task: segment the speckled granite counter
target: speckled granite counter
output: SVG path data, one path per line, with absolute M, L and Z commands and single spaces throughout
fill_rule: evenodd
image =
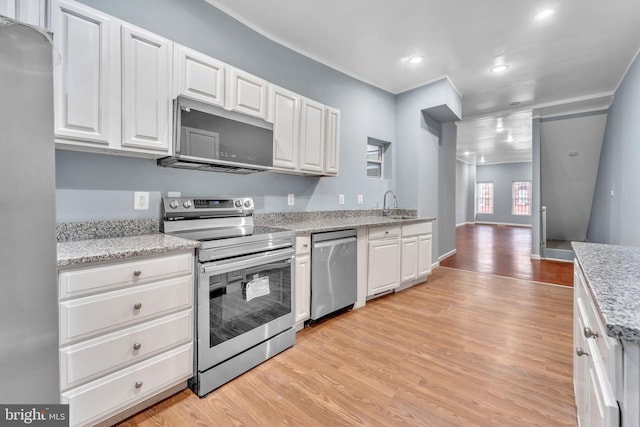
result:
M 95 221 L 59 223 L 56 228 L 57 242 L 57 268 L 73 267 L 92 262 L 101 262 L 119 260 L 130 257 L 159 254 L 192 249 L 198 247 L 198 242 L 158 233 L 159 219 L 133 219 L 129 220 Z
M 272 213 L 255 214 L 254 219 L 256 224 L 273 227 L 286 228 L 301 233 L 309 233 L 331 231 L 370 226 L 399 225 L 433 221 L 436 218 L 424 217 L 416 217 L 416 210 L 405 210 L 397 209 L 392 211 L 391 216 L 383 216 L 380 210 L 325 211 Z M 401 218 L 403 215 L 410 218 Z
M 159 233 L 134 236 L 95 239 L 61 242 L 57 243 L 57 262 L 58 268 L 77 266 L 84 263 L 120 260 L 130 257 L 166 253 L 196 248 L 200 244 L 197 242 Z
M 588 243 L 573 242 L 572 245 L 596 304 L 609 335 L 622 340 L 640 343 L 640 248 Z

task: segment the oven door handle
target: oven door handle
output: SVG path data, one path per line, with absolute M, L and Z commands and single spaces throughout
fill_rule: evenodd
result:
M 214 262 L 209 265 L 201 267 L 201 274 L 207 275 L 218 274 L 239 269 L 244 269 L 258 266 L 292 258 L 295 252 L 293 248 L 271 251 L 259 254 L 250 255 L 238 258 Z

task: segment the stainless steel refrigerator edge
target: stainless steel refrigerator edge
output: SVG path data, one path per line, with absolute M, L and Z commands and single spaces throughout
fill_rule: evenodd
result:
M 52 46 L 47 37 L 37 29 L 0 18 L 0 143 L 4 167 L 0 168 L 0 244 L 0 267 L 2 294 L 0 301 L 0 402 L 4 404 L 15 403 L 42 404 L 59 402 L 55 214 L 55 159 L 53 125 Z

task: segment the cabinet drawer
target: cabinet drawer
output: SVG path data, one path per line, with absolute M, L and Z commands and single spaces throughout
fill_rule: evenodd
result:
M 59 315 L 60 323 L 59 328 L 60 344 L 65 344 L 81 338 L 87 338 L 96 334 L 106 332 L 174 311 L 191 308 L 193 299 L 193 286 L 192 275 L 187 276 L 92 296 L 67 301 L 59 303 Z
M 308 236 L 298 236 L 300 237 L 296 237 L 296 255 L 302 255 L 309 254 L 310 252 L 311 245 L 310 244 L 310 237 Z
M 396 225 L 391 226 L 387 226 L 370 228 L 368 232 L 368 236 L 369 240 L 381 239 L 399 237 L 401 234 L 401 227 Z
M 190 342 L 193 337 L 193 309 L 181 312 L 102 336 L 67 347 L 60 350 L 60 387 L 63 391 L 69 388 L 147 358 L 162 351 Z
M 70 425 L 92 425 L 142 401 L 193 376 L 192 343 L 185 345 L 152 358 L 117 372 L 61 394 L 61 403 L 69 404 L 70 418 Z
M 157 257 L 94 267 L 66 271 L 62 271 L 59 275 L 60 299 L 79 296 L 101 291 L 111 290 L 130 285 L 142 284 L 150 281 L 183 275 L 191 274 L 194 269 L 193 258 L 191 252 L 179 254 Z
M 413 236 L 432 233 L 432 222 L 424 222 L 422 223 L 418 223 L 412 224 L 402 225 L 402 236 L 404 237 Z

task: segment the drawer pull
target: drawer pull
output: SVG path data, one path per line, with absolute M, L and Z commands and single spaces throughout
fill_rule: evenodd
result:
M 140 389 L 143 385 L 143 382 L 141 381 L 136 381 L 135 383 L 135 387 L 136 389 Z
M 583 330 L 585 338 L 592 338 L 590 337 L 597 338 L 598 338 L 600 333 L 592 331 L 589 327 L 584 327 L 584 330 Z
M 136 310 L 140 310 L 142 306 L 142 304 L 141 303 L 137 303 L 132 307 Z
M 141 343 L 136 343 L 133 345 L 133 349 L 137 351 L 138 350 L 141 348 Z
M 141 270 L 136 270 L 133 272 L 133 276 L 135 277 L 139 277 L 141 274 L 142 273 Z
M 580 347 L 576 347 L 576 352 L 577 356 L 588 356 L 590 355 L 586 352 Z

